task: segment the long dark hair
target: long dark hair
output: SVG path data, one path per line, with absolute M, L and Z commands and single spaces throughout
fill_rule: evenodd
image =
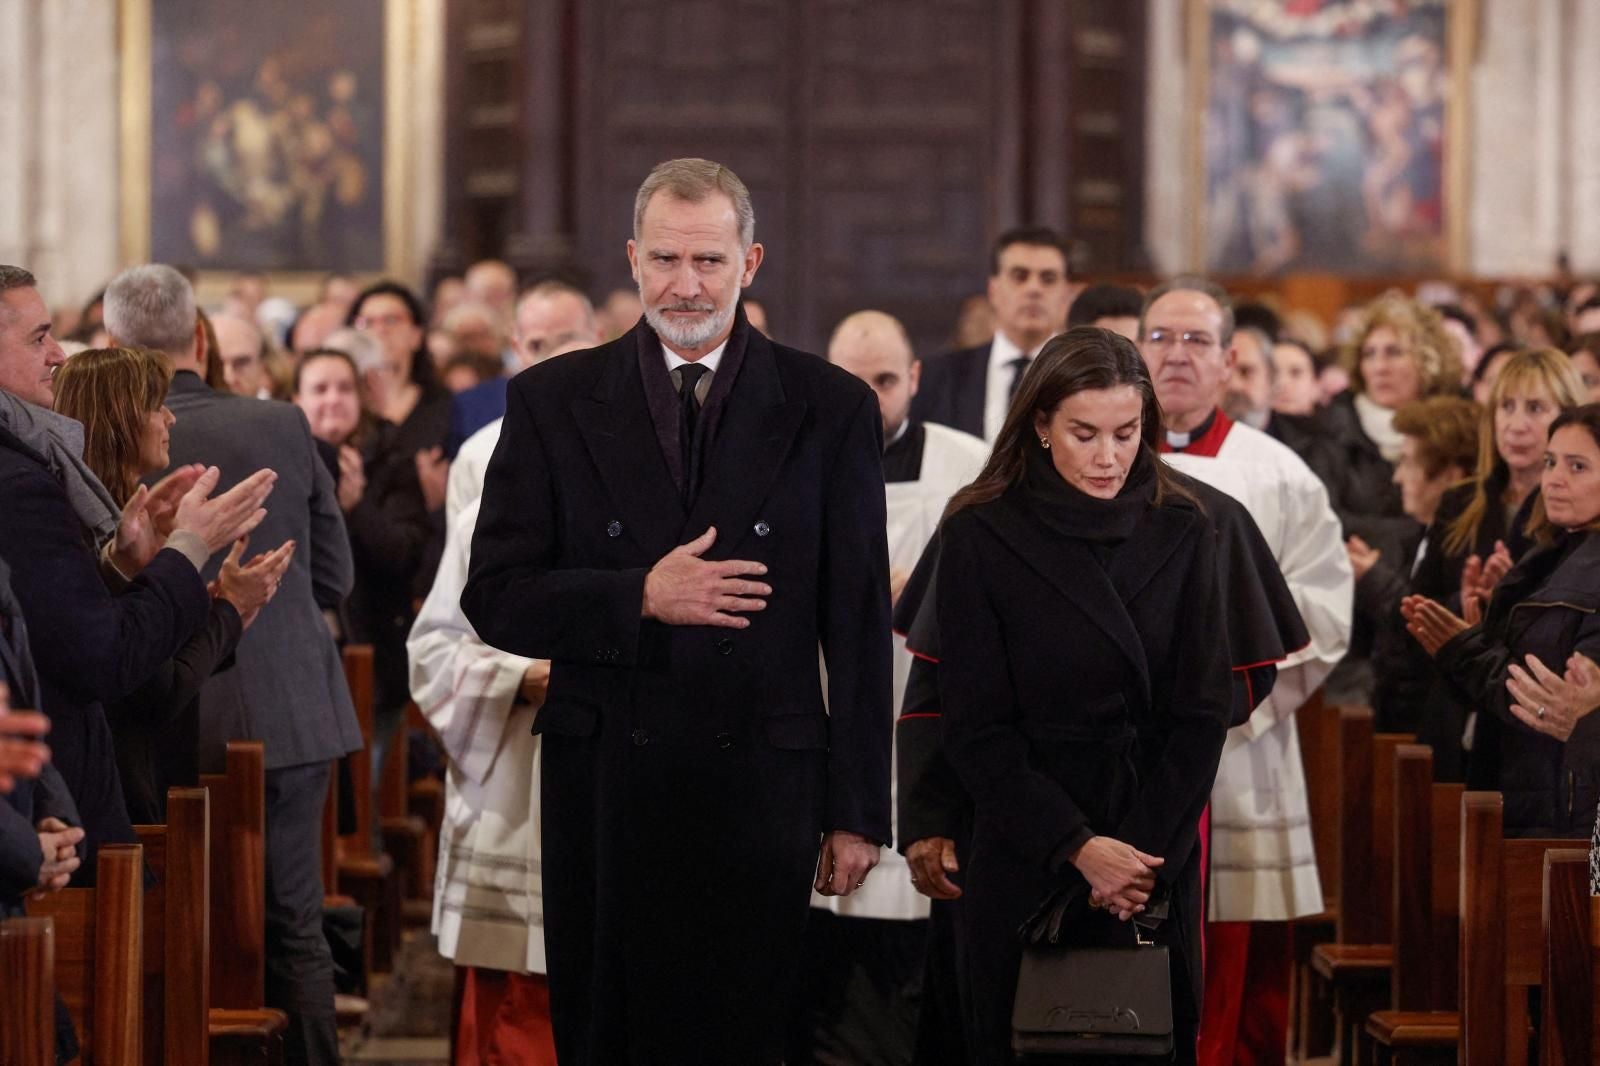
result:
M 953 496 L 944 514 L 947 518 L 965 508 L 994 500 L 1021 481 L 1026 465 L 1027 449 L 1036 445 L 1036 419 L 1041 415 L 1049 419 L 1063 400 L 1079 392 L 1132 386 L 1142 398 L 1140 458 L 1153 464 L 1156 474 L 1155 505 L 1159 506 L 1168 495 L 1198 503 L 1192 494 L 1179 483 L 1157 454 L 1163 430 L 1162 414 L 1147 367 L 1135 346 L 1123 336 L 1098 327 L 1082 326 L 1068 330 L 1046 343 L 1023 377 L 988 460 L 976 480 Z

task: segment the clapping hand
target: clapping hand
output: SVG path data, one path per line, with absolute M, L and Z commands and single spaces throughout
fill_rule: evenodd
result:
M 1494 549 L 1486 561 L 1475 554 L 1468 557 L 1464 563 L 1460 585 L 1460 595 L 1463 608 L 1469 622 L 1475 624 L 1470 612 L 1476 609 L 1480 611 L 1487 605 L 1497 584 L 1512 569 L 1513 561 L 1504 542 L 1496 540 Z
M 271 469 L 261 469 L 214 499 L 210 495 L 222 477 L 217 467 L 213 466 L 202 472 L 178 503 L 173 522 L 173 530 L 192 532 L 204 541 L 209 552 L 215 553 L 253 530 L 267 516 L 263 504 L 274 486 L 277 476 Z
M 1526 655 L 1527 670 L 1514 663 L 1510 664 L 1506 687 L 1512 697 L 1511 712 L 1531 729 L 1565 742 L 1582 719 L 1600 706 L 1600 667 L 1582 653 L 1575 653 L 1568 659 L 1565 676 L 1558 676 L 1533 655 Z
M 51 727 L 48 719 L 37 711 L 10 711 L 8 689 L 4 683 L 0 683 L 0 794 L 10 792 L 15 786 L 17 777 L 28 778 L 37 776 L 50 757 L 50 750 L 42 740 Z
M 234 544 L 223 564 L 216 583 L 217 596 L 230 602 L 239 613 L 244 628 L 248 629 L 263 606 L 274 597 L 292 558 L 296 545 L 291 539 L 272 551 L 257 555 L 244 565 L 239 564 L 248 538 L 241 537 Z
M 420 450 L 414 455 L 414 462 L 426 509 L 431 514 L 443 508 L 446 499 L 450 462 L 444 457 L 442 448 L 437 446 L 430 449 Z
M 178 506 L 182 498 L 188 493 L 205 470 L 204 465 L 192 464 L 175 469 L 152 488 L 140 485 L 124 506 L 112 547 L 112 560 L 119 572 L 131 577 L 141 571 L 161 548 L 172 531 Z
M 1346 540 L 1346 548 L 1356 581 L 1360 580 L 1381 560 L 1381 551 L 1370 546 L 1361 537 L 1353 535 Z
M 1437 602 L 1427 597 L 1414 595 L 1402 598 L 1401 612 L 1406 624 L 1407 631 L 1412 634 L 1431 657 L 1435 657 L 1442 646 L 1457 635 L 1470 627 L 1470 622 L 1459 617 Z M 1475 606 L 1468 612 L 1476 616 L 1478 610 Z

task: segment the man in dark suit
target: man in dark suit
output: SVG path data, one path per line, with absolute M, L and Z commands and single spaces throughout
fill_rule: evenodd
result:
M 624 1063 L 777 1064 L 811 887 L 842 896 L 860 886 L 888 838 L 891 677 L 886 523 L 878 407 L 869 388 L 821 359 L 774 344 L 749 326 L 737 300 L 763 260 L 747 190 L 725 166 L 692 158 L 659 164 L 639 190 L 629 254 L 646 318 L 616 342 L 539 364 L 512 382 L 503 434 L 489 467 L 462 608 L 485 642 L 511 653 L 553 661 L 547 697 L 535 721 L 542 736 L 543 883 L 552 1015 L 563 1066 Z
M 995 315 L 996 333 L 990 343 L 926 358 L 911 414 L 914 420 L 941 423 L 993 442 L 1003 422 L 1011 398 L 1028 365 L 1048 339 L 1063 328 L 1071 297 L 1066 247 L 1059 235 L 1046 227 L 1026 226 L 1003 232 L 993 247 L 987 294 Z
M 188 282 L 171 267 L 147 264 L 121 273 L 106 290 L 105 322 L 116 342 L 164 350 L 176 370 L 166 404 L 177 418 L 170 431 L 170 458 L 175 467 L 202 461 L 224 471 L 224 489 L 244 473 L 268 466 L 278 474 L 266 517 L 251 539 L 265 549 L 292 540 L 298 545 L 275 599 L 239 641 L 235 667 L 210 680 L 201 694 L 200 768 L 219 767 L 226 740 L 259 739 L 266 743 L 267 1002 L 289 1014 L 288 1063 L 337 1063 L 338 1056 L 331 955 L 322 934 L 321 824 L 331 762 L 363 744 L 337 651 L 317 604 L 339 602 L 354 582 L 350 548 L 330 473 L 318 458 L 305 416 L 294 405 L 215 392 L 204 383 L 205 337 L 195 323 L 194 297 Z M 204 575 L 214 579 L 223 557 L 212 556 Z
M 570 284 L 557 280 L 547 280 L 530 287 L 517 301 L 514 319 L 514 347 L 520 369 L 526 369 L 568 345 L 574 337 L 596 334 L 598 330 L 594 309 L 586 295 Z M 479 430 L 505 415 L 508 378 L 497 377 L 465 390 L 453 398 L 450 430 L 446 440 L 446 456 L 453 461 L 462 444 Z

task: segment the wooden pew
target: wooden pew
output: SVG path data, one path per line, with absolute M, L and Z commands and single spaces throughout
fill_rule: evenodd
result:
M 1375 1044 L 1373 1059 L 1380 1063 L 1417 1066 L 1454 1063 L 1454 1046 L 1440 1044 L 1440 1035 L 1454 1031 L 1458 975 L 1461 784 L 1434 784 L 1432 750 L 1423 745 L 1402 745 L 1395 751 L 1395 861 L 1393 906 L 1394 956 L 1389 1009 L 1371 1014 L 1366 1020 L 1364 1037 Z
M 1589 856 L 1587 850 L 1549 850 L 1544 855 L 1543 901 L 1543 956 L 1539 1066 L 1588 1066 L 1599 1048 L 1593 1044 L 1594 974 L 1589 950 L 1592 940 Z
M 53 986 L 66 1004 L 77 1032 L 84 1066 L 120 1066 L 139 1063 L 142 1036 L 141 969 L 142 960 L 143 850 L 139 845 L 105 845 L 98 851 L 97 887 L 62 890 L 28 902 L 28 917 L 50 921 L 53 929 Z M 54 1013 L 53 999 L 47 1000 L 53 1045 Z M 15 987 L 10 979 L 5 982 L 6 995 Z
M 210 1059 L 210 986 L 209 975 L 211 918 L 209 896 L 210 860 L 209 797 L 203 788 L 173 788 L 168 791 L 167 824 L 135 827 L 156 883 L 145 895 L 144 922 L 145 1029 L 144 1062 L 150 1066 L 208 1066 Z
M 202 775 L 201 784 L 209 792 L 211 868 L 210 901 L 212 944 L 210 983 L 212 1002 L 208 1023 L 213 1062 L 280 1061 L 287 1015 L 265 1006 L 265 752 L 261 741 L 234 741 L 226 744 L 225 773 Z
M 372 759 L 374 680 L 372 647 L 365 645 L 349 645 L 343 651 L 344 668 L 363 737 L 363 748 L 347 756 L 353 779 L 356 831 L 340 838 L 338 849 L 338 889 L 363 907 L 371 934 L 371 974 L 392 972 L 394 958 L 399 947 L 402 928 L 403 900 L 392 857 L 373 848 Z
M 55 1027 L 54 927 L 51 918 L 18 917 L 0 922 L 0 973 L 7 975 L 4 990 L 0 995 L 0 1061 L 10 1066 L 56 1066 Z
M 1313 979 L 1310 957 L 1315 945 L 1330 942 L 1335 936 L 1338 893 L 1338 868 L 1337 864 L 1339 796 L 1338 760 L 1340 708 L 1326 703 L 1320 689 L 1297 710 L 1297 728 L 1308 796 L 1308 806 L 1314 850 L 1324 903 L 1323 913 L 1291 922 L 1292 949 L 1290 1039 L 1299 1059 L 1328 1055 L 1333 1046 L 1333 1009 L 1331 999 L 1322 983 Z
M 1341 1066 L 1351 1066 L 1366 1017 L 1387 1003 L 1389 971 L 1393 960 L 1392 933 L 1394 775 L 1394 751 L 1412 738 L 1397 734 L 1375 734 L 1371 709 L 1345 708 L 1341 710 L 1339 755 L 1340 823 L 1338 851 L 1339 885 L 1335 943 L 1317 945 L 1311 953 L 1311 970 L 1332 992 Z
M 434 858 L 438 838 L 430 836 L 428 824 L 410 810 L 409 770 L 411 731 L 421 716 L 414 704 L 408 703 L 403 717 L 384 753 L 378 784 L 379 827 L 384 852 L 393 859 L 395 871 L 401 880 L 403 905 L 431 899 Z M 405 906 L 403 916 L 406 925 L 419 924 L 410 917 L 413 912 L 427 911 L 420 925 L 431 921 L 431 904 L 424 908 Z

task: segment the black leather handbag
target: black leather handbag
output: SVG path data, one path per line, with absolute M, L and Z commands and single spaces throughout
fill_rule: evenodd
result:
M 1155 934 L 1170 909 L 1165 899 L 1125 924 L 1106 913 L 1087 910 L 1087 890 L 1080 886 L 1053 895 L 1023 927 L 1024 951 L 1018 977 L 1012 1020 L 1012 1048 L 1025 1061 L 1065 1055 L 1170 1058 L 1175 1047 L 1169 948 L 1155 943 Z M 1062 928 L 1071 913 L 1073 943 L 1062 943 Z

